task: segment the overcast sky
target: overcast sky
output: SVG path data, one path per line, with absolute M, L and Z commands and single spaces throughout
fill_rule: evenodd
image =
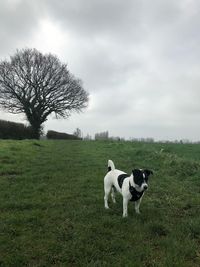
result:
M 56 120 L 52 115 L 45 124 L 45 130 L 54 130 L 69 133 L 73 133 L 76 128 L 80 128 L 84 135 L 89 134 L 93 136 L 96 132 L 109 131 L 110 136 L 131 137 L 152 137 L 157 140 L 166 139 L 172 140 L 186 138 L 192 140 L 200 140 L 200 0 L 194 0 L 96 0 L 33 0 L 0 0 L 0 59 L 7 59 L 18 49 L 30 47 L 35 48 L 45 53 L 50 52 L 57 55 L 61 61 L 67 63 L 69 69 L 75 76 L 83 81 L 84 89 L 90 93 L 90 100 L 88 108 L 82 114 L 74 114 L 67 120 Z M 24 116 L 14 116 L 0 111 L 0 119 L 4 119 L 25 122 Z

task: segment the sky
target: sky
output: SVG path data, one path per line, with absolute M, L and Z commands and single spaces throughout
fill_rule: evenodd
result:
M 84 89 L 89 93 L 89 106 L 81 113 L 77 114 L 73 113 L 68 119 L 56 119 L 54 115 L 50 116 L 44 126 L 44 131 L 51 130 L 69 133 L 73 133 L 76 128 L 80 128 L 84 136 L 88 134 L 93 137 L 95 133 L 109 131 L 109 136 L 119 136 L 127 139 L 132 138 L 146 138 L 151 137 L 157 140 L 173 140 L 188 139 L 192 141 L 200 140 L 200 34 L 200 0 L 194 0 L 100 0 L 59 0 L 0 0 L 0 60 L 8 59 L 17 49 L 28 48 L 35 48 L 44 53 L 51 53 L 58 56 L 63 63 L 67 63 L 69 71 L 82 80 Z M 0 119 L 8 120 L 26 123 L 24 115 L 13 115 L 0 110 Z

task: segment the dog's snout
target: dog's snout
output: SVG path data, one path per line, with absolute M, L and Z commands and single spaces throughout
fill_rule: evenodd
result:
M 143 186 L 144 190 L 147 190 L 148 186 L 146 185 Z

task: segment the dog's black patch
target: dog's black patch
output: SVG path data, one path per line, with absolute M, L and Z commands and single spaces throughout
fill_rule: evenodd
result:
M 144 172 L 147 177 L 148 180 L 148 176 L 153 175 L 153 171 L 146 169 L 145 168 Z
M 118 183 L 120 188 L 122 188 L 123 183 L 124 179 L 130 176 L 131 175 L 129 175 L 125 173 L 126 174 L 122 174 L 118 176 Z
M 139 186 L 141 186 L 145 179 L 144 179 L 143 175 L 143 171 L 142 171 L 138 169 L 134 169 L 133 172 L 134 179 L 134 183 L 138 185 Z
M 132 196 L 133 197 L 129 200 L 131 201 L 135 201 L 139 200 L 142 196 L 144 192 L 145 191 L 139 192 L 134 188 L 134 187 L 130 185 L 130 182 L 129 184 L 129 190 Z
M 143 170 L 135 169 L 133 171 L 134 180 L 135 184 L 137 184 L 139 186 L 143 185 L 141 184 L 145 182 L 147 183 L 148 182 L 148 178 L 152 173 L 153 175 L 153 172 L 149 170 L 145 169 L 147 170 Z

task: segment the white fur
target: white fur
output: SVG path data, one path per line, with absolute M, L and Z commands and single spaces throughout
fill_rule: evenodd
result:
M 128 215 L 128 203 L 132 196 L 129 190 L 129 181 L 132 187 L 138 188 L 137 187 L 134 182 L 133 176 L 132 174 L 124 180 L 123 185 L 122 183 L 122 188 L 119 187 L 118 180 L 118 176 L 121 174 L 125 174 L 125 172 L 115 169 L 115 166 L 112 160 L 108 160 L 108 166 L 112 169 L 105 175 L 104 180 L 104 193 L 105 191 L 104 200 L 104 204 L 106 209 L 109 209 L 108 202 L 108 198 L 111 191 L 111 196 L 114 203 L 116 202 L 115 199 L 115 193 L 113 187 L 114 186 L 118 192 L 122 194 L 123 200 L 123 217 L 127 217 Z M 139 209 L 142 197 L 137 201 L 135 203 L 135 209 L 136 213 L 140 213 Z

